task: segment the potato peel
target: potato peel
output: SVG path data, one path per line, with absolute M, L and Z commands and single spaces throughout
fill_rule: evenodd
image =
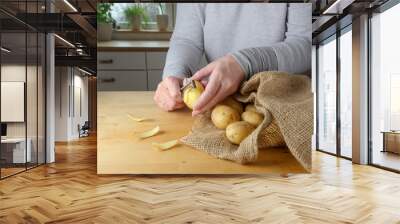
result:
M 129 114 L 127 114 L 128 118 L 129 118 L 134 121 L 137 122 L 141 122 L 147 120 L 147 118 L 145 118 L 135 117 Z
M 157 143 L 153 142 L 152 145 L 158 149 L 162 151 L 170 149 L 179 144 L 178 140 L 172 140 L 170 141 L 161 143 Z
M 139 137 L 143 139 L 151 137 L 159 133 L 160 132 L 160 128 L 161 127 L 157 126 L 156 127 L 152 129 L 141 133 Z

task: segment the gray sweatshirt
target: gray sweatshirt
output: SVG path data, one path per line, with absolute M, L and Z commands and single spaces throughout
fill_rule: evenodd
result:
M 304 73 L 309 71 L 311 66 L 311 48 L 312 12 L 310 3 L 204 3 L 200 4 L 182 3 L 177 5 L 176 25 L 172 36 L 164 70 L 163 76 L 171 76 L 185 77 L 196 72 L 199 68 L 199 63 L 204 53 L 208 63 L 228 54 L 233 55 L 246 74 L 247 78 L 258 72 L 276 70 L 294 73 Z

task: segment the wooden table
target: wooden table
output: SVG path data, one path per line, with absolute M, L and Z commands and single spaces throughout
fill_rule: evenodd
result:
M 151 142 L 162 142 L 180 138 L 188 133 L 191 128 L 193 119 L 188 109 L 172 112 L 164 112 L 157 107 L 153 100 L 153 92 L 98 92 L 98 123 L 97 168 L 98 174 L 226 174 L 265 173 L 297 173 L 305 171 L 290 153 L 285 149 L 272 149 L 260 150 L 258 161 L 252 164 L 244 165 L 212 157 L 205 153 L 185 145 L 181 145 L 167 151 L 159 151 L 151 146 Z M 151 129 L 159 124 L 162 131 L 159 135 L 146 139 L 137 138 L 138 133 Z M 142 122 L 134 122 L 127 118 L 127 112 L 137 117 L 151 118 L 151 120 Z

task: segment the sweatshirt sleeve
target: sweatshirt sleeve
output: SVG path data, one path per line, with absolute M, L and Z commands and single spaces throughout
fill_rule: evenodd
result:
M 271 71 L 275 70 L 288 72 L 291 73 L 307 73 L 311 68 L 311 44 L 312 22 L 312 11 L 310 3 L 293 3 L 288 5 L 288 11 L 287 15 L 285 39 L 281 42 L 272 45 L 267 47 L 260 47 L 243 49 L 233 53 L 232 55 L 240 65 L 245 72 L 248 78 L 252 75 L 264 71 Z
M 203 42 L 203 28 L 205 20 L 204 15 L 204 4 L 195 4 L 181 3 L 177 5 L 177 9 L 176 24 L 170 42 L 170 46 L 168 51 L 165 65 L 163 73 L 163 78 L 170 76 L 184 77 L 189 76 L 196 71 L 204 51 Z

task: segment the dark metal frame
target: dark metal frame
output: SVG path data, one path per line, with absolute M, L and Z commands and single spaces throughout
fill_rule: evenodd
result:
M 400 173 L 400 170 L 395 169 L 374 163 L 373 160 L 373 152 L 372 129 L 372 74 L 372 25 L 371 21 L 373 17 L 373 13 L 382 13 L 398 4 L 400 4 L 400 0 L 390 0 L 385 3 L 377 8 L 368 11 L 368 17 L 367 43 L 368 47 L 367 60 L 368 67 L 367 71 L 368 93 L 368 106 L 367 104 L 368 110 L 368 127 L 367 125 L 368 131 L 368 165 L 370 165 L 382 169 L 397 173 Z
M 46 164 L 47 160 L 47 96 L 47 44 L 46 33 L 41 32 L 26 23 L 22 22 L 25 28 L 25 73 L 24 98 L 25 96 L 24 102 L 25 136 L 25 169 L 3 177 L 1 171 L 2 170 L 0 167 L 0 180 L 2 180 L 26 171 L 40 166 Z M 37 105 L 39 102 L 39 81 L 38 83 L 39 71 L 38 67 L 39 65 L 39 52 L 38 48 L 39 44 L 39 33 L 44 33 L 44 42 L 41 43 L 44 44 L 44 51 L 41 52 L 45 54 L 42 57 L 44 61 L 44 66 L 42 70 L 44 76 L 43 77 L 42 82 L 44 82 L 44 97 L 43 101 L 44 115 L 44 122 L 44 137 L 43 135 L 44 142 L 43 149 L 44 155 L 44 159 L 43 163 L 39 163 L 39 124 L 39 107 L 36 108 L 36 140 L 37 144 L 36 163 L 32 166 L 28 167 L 27 156 L 26 150 L 27 150 L 27 138 L 28 133 L 27 116 L 27 78 L 28 48 L 27 50 L 28 42 L 28 30 L 33 30 L 36 34 L 36 73 L 36 93 Z M 20 22 L 22 21 L 8 13 L 4 10 L 1 11 L 5 13 Z M 36 6 L 38 12 L 38 6 L 39 0 L 36 0 L 37 5 Z M 2 32 L 0 32 L 0 44 L 1 42 L 1 36 Z M 1 80 L 1 68 L 0 70 L 0 82 Z M 25 4 L 25 11 L 27 8 L 27 4 Z M 0 53 L 0 64 L 2 60 Z M 0 156 L 1 154 L 1 143 L 0 145 Z M 27 0 L 24 2 L 27 3 Z M 47 6 L 46 9 L 47 12 Z
M 345 156 L 341 154 L 341 128 L 340 105 L 341 101 L 340 92 L 341 70 L 340 59 L 341 61 L 340 54 L 340 37 L 345 33 L 349 31 L 344 32 L 351 24 L 351 23 L 341 28 L 337 22 L 336 25 L 336 32 L 320 41 L 316 46 L 316 106 L 316 149 L 317 151 L 325 153 L 349 160 L 352 160 L 352 158 Z M 336 153 L 329 152 L 325 150 L 319 148 L 319 120 L 318 116 L 319 112 L 319 70 L 319 62 L 318 64 L 319 56 L 319 44 L 326 41 L 336 41 Z M 334 36 L 335 34 L 335 38 L 331 40 L 328 40 Z

